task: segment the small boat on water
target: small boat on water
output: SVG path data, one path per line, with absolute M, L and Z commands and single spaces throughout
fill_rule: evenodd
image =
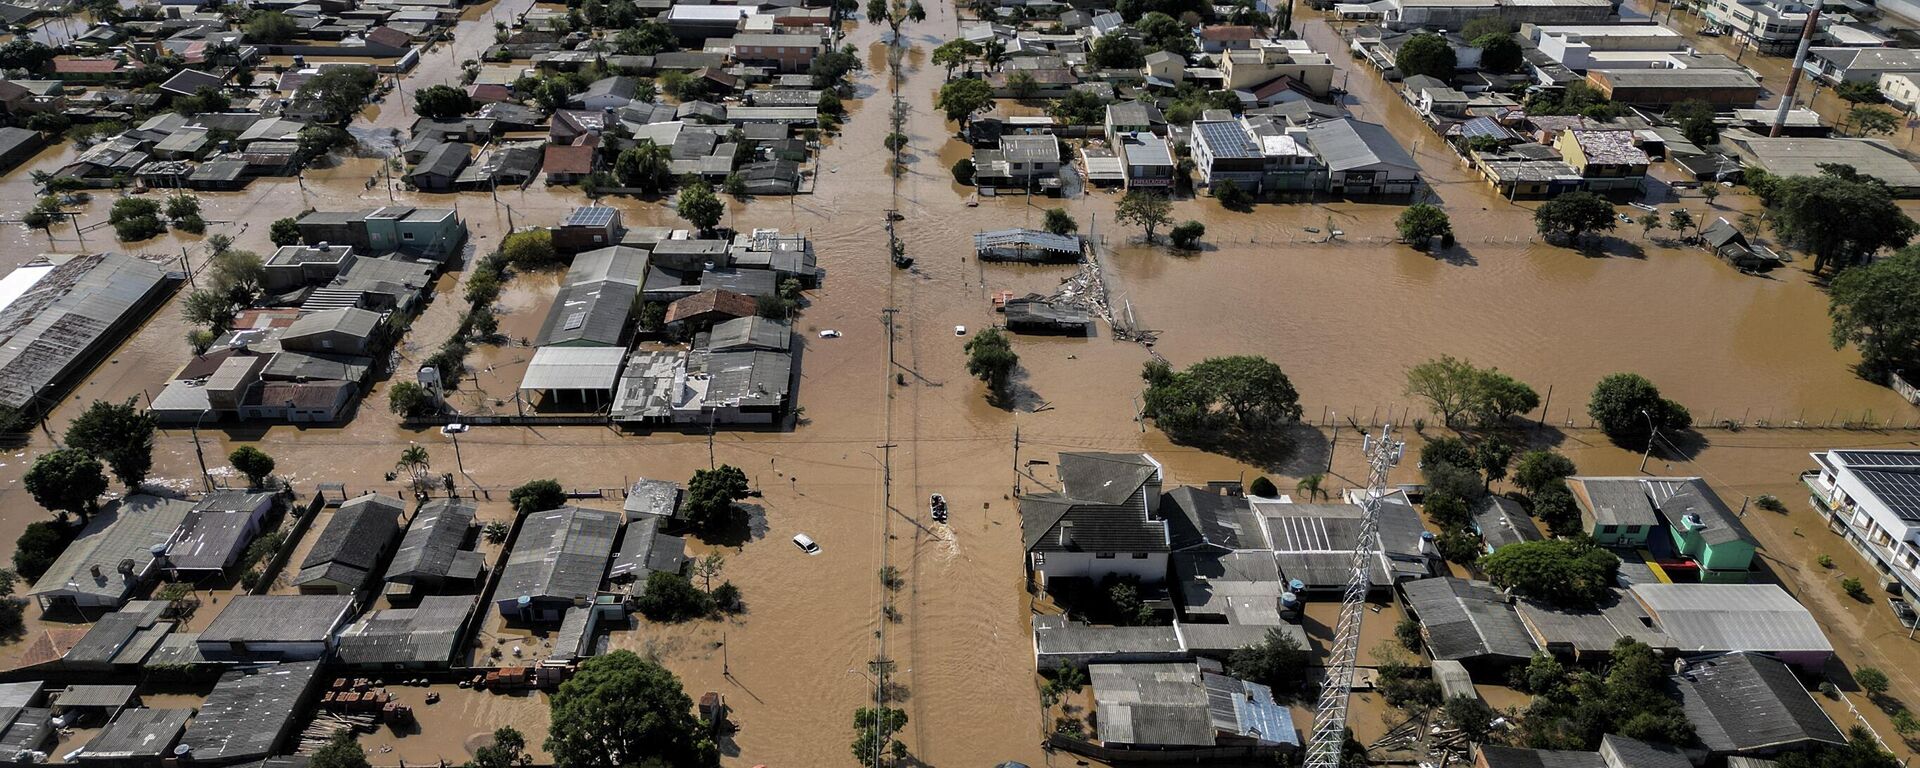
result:
M 930 496 L 930 508 L 932 517 L 936 523 L 946 523 L 948 519 L 948 510 L 947 503 L 942 494 L 935 493 Z

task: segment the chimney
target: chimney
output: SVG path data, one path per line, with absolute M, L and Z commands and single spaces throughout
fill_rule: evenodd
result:
M 1069 547 L 1073 545 L 1072 529 L 1073 525 L 1073 521 L 1062 521 L 1059 525 L 1059 544 L 1064 547 Z
M 100 578 L 103 574 L 100 565 L 96 563 L 89 566 L 90 575 L 96 578 Z

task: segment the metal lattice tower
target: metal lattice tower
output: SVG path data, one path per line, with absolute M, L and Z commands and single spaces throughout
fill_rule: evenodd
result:
M 1371 564 L 1378 550 L 1378 512 L 1388 491 L 1388 475 L 1401 456 L 1405 444 L 1391 439 L 1391 428 L 1388 424 L 1378 438 L 1368 437 L 1362 444 L 1369 466 L 1368 490 L 1362 504 L 1362 523 L 1350 564 L 1350 574 L 1336 628 L 1332 651 L 1326 666 L 1327 675 L 1316 706 L 1313 728 L 1305 757 L 1304 768 L 1341 768 L 1348 710 L 1366 596 L 1370 586 Z

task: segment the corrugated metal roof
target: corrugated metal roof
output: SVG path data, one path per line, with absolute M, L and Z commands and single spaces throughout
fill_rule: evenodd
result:
M 619 347 L 539 347 L 529 363 L 520 385 L 520 390 L 613 390 L 619 378 L 626 349 Z
M 74 257 L 54 267 L 0 311 L 0 406 L 19 408 L 28 406 L 50 383 L 68 374 L 80 361 L 91 356 L 103 345 L 114 343 L 135 312 L 171 282 L 167 272 L 159 266 L 124 255 L 107 253 Z
M 521 524 L 521 530 L 494 593 L 495 602 L 513 601 L 523 597 L 572 599 L 593 596 L 598 590 L 624 516 L 620 513 L 575 507 L 563 507 L 529 514 Z
M 1678 650 L 1687 651 L 1830 652 L 1834 649 L 1817 622 L 1808 611 L 1777 585 L 1769 584 L 1635 584 L 1630 591 L 1648 609 Z
M 227 671 L 206 698 L 182 739 L 195 761 L 217 763 L 238 762 L 268 756 L 284 740 L 298 713 L 297 706 L 311 687 L 319 670 L 319 662 L 301 662 Z

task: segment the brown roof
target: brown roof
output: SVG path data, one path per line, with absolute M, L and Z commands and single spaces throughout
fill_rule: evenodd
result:
M 1211 26 L 1203 29 L 1200 34 L 1204 39 L 1220 41 L 1241 40 L 1253 40 L 1258 34 L 1256 29 L 1250 26 Z
M 115 59 L 105 58 L 83 58 L 63 56 L 57 56 L 54 60 L 55 71 L 59 73 L 112 73 L 118 70 L 121 66 L 120 62 Z
M 210 376 L 230 357 L 237 353 L 236 349 L 229 348 L 214 351 L 194 357 L 183 367 L 175 378 L 177 380 L 189 380 L 202 379 Z
M 72 628 L 61 627 L 46 629 L 34 635 L 18 659 L 16 668 L 27 668 L 60 660 L 88 634 L 89 627 L 78 627 Z
M 468 93 L 471 99 L 478 102 L 504 102 L 513 100 L 512 90 L 507 85 L 494 83 L 478 84 L 469 86 Z
M 755 298 L 739 293 L 716 289 L 704 291 L 672 302 L 668 307 L 665 321 L 671 323 L 710 313 L 719 313 L 734 317 L 748 317 L 757 314 L 758 306 Z
M 290 403 L 295 408 L 315 408 L 330 407 L 338 403 L 340 389 L 357 386 L 350 382 L 269 382 L 259 388 L 256 404 L 267 405 L 280 405 Z
M 411 38 L 407 34 L 391 27 L 379 27 L 368 32 L 365 37 L 368 42 L 375 43 L 397 48 L 406 48 L 411 44 Z
M 543 166 L 547 174 L 587 174 L 592 172 L 597 140 L 570 145 L 550 144 L 546 147 Z M 590 139 L 598 139 L 591 134 L 581 138 Z

